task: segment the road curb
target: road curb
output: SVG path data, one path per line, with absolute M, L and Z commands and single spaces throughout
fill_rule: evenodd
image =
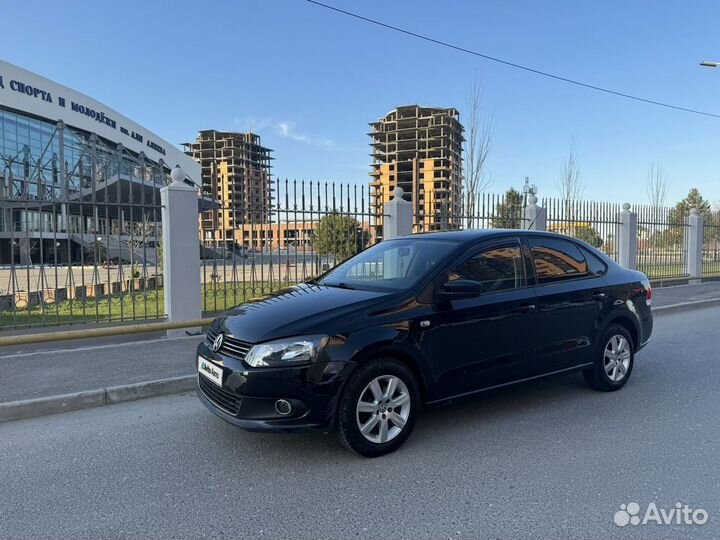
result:
M 652 308 L 652 313 L 657 316 L 681 312 L 715 306 L 720 305 L 720 298 L 712 298 L 714 299 L 696 300 L 698 301 L 685 302 Z
M 0 403 L 0 423 L 40 416 L 55 414 L 142 399 L 191 391 L 195 388 L 197 375 L 190 375 L 98 389 L 94 390 L 40 398 L 2 403 Z

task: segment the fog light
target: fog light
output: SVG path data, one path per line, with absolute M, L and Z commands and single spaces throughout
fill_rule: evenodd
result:
M 293 408 L 291 404 L 287 401 L 283 399 L 275 401 L 275 409 L 277 413 L 284 416 L 288 415 L 292 412 Z

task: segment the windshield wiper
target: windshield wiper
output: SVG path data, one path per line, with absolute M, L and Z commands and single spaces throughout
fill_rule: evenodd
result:
M 355 288 L 343 282 L 337 283 L 328 283 L 324 282 L 322 283 L 318 283 L 318 284 L 327 286 L 331 287 L 335 287 L 350 290 L 355 290 Z
M 355 288 L 343 282 L 339 283 L 336 285 L 340 288 L 351 290 L 355 290 Z

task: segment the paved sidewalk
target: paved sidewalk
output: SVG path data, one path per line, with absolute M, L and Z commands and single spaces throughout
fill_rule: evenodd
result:
M 46 350 L 22 352 L 0 350 L 0 403 L 94 390 L 103 388 L 163 379 L 193 374 L 195 370 L 194 358 L 195 348 L 203 337 L 194 336 L 175 339 L 158 339 L 106 344 L 78 345 L 74 348 L 53 349 L 46 346 Z
M 202 337 L 196 336 L 168 340 L 159 336 L 139 335 L 118 337 L 0 348 L 0 403 L 61 395 L 195 374 L 195 349 Z M 689 302 L 717 300 L 720 307 L 720 281 L 701 284 L 658 288 L 653 289 L 653 306 L 659 316 L 663 308 Z
M 720 300 L 720 281 L 712 281 L 694 285 L 680 285 L 664 287 L 657 287 L 653 288 L 653 308 L 664 307 L 689 302 L 693 302 L 713 300 Z

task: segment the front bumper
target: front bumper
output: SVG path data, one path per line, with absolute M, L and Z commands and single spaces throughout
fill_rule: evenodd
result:
M 201 356 L 222 370 L 222 388 L 198 373 L 197 394 L 208 409 L 224 420 L 249 431 L 275 431 L 328 430 L 332 428 L 338 399 L 343 383 L 354 365 L 347 362 L 320 362 L 304 366 L 281 368 L 250 368 L 240 360 L 211 351 L 205 344 L 198 345 L 196 359 Z M 291 414 L 283 415 L 275 409 L 275 402 L 280 399 L 285 400 L 292 404 Z

